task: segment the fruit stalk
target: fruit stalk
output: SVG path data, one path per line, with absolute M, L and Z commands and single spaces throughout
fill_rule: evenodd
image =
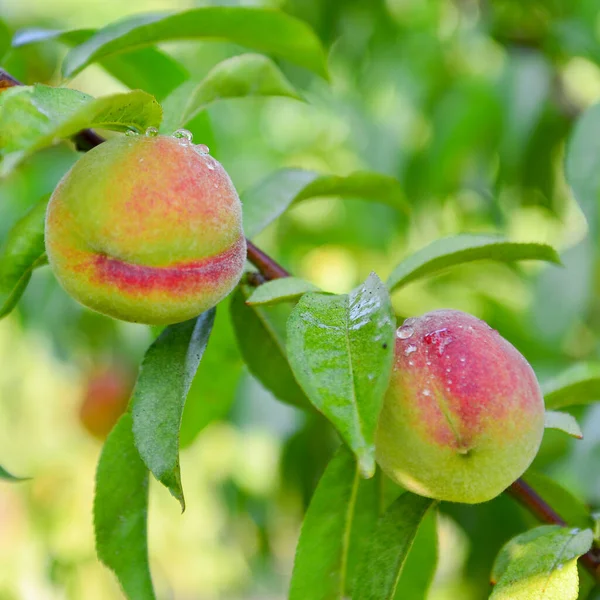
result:
M 512 496 L 540 521 L 550 524 L 564 526 L 565 522 L 552 507 L 520 478 L 507 489 L 507 493 Z M 247 247 L 248 259 L 258 270 L 266 281 L 289 276 L 288 272 L 269 256 L 249 242 Z M 600 582 L 600 554 L 597 548 L 593 548 L 579 558 L 580 562 L 593 577 L 596 581 Z M 87 142 L 91 148 L 102 143 L 104 139 L 91 130 L 84 130 L 75 136 L 75 140 L 78 145 L 82 142 Z M 4 70 L 0 68 L 0 92 L 4 89 L 18 85 L 24 85 Z M 81 143 L 81 147 L 86 148 L 85 144 Z

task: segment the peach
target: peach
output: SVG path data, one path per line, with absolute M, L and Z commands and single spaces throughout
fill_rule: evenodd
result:
M 527 469 L 539 449 L 544 429 L 544 406 L 542 394 L 533 370 L 523 356 L 507 341 L 481 320 L 456 310 L 437 310 L 416 318 L 407 319 L 397 331 L 394 367 L 378 423 L 376 449 L 378 463 L 393 480 L 415 493 L 441 500 L 466 503 L 484 502 L 497 496 Z
M 120 417 L 126 411 L 133 388 L 134 376 L 120 367 L 114 365 L 96 369 L 89 374 L 86 383 L 82 402 L 80 407 L 79 418 L 82 425 L 93 437 L 102 440 L 106 438 Z
M 195 146 L 187 137 L 130 135 L 113 138 L 86 153 L 60 181 L 49 202 L 46 219 L 46 246 L 49 262 L 57 278 L 66 291 L 81 303 L 97 311 L 122 320 L 151 324 L 169 324 L 189 319 L 214 306 L 236 286 L 243 272 L 246 254 L 246 244 L 242 229 L 241 204 L 231 180 L 220 163 L 210 156 L 205 146 Z

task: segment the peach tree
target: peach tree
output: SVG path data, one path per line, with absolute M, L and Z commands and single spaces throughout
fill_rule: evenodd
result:
M 332 294 L 290 273 L 251 241 L 291 207 L 313 198 L 334 197 L 390 206 L 404 224 L 413 218 L 413 204 L 396 177 L 362 169 L 342 175 L 298 169 L 279 169 L 240 195 L 229 175 L 194 131 L 207 108 L 217 102 L 254 97 L 281 97 L 307 103 L 311 96 L 298 88 L 311 76 L 326 88 L 329 76 L 324 45 L 308 24 L 281 11 L 216 5 L 173 14 L 136 16 L 94 31 L 21 30 L 12 42 L 16 48 L 55 41 L 70 47 L 62 66 L 63 87 L 21 82 L 6 71 L 0 72 L 0 149 L 5 177 L 42 149 L 67 143 L 79 153 L 51 194 L 45 194 L 12 224 L 3 242 L 0 260 L 0 317 L 14 310 L 37 270 L 50 268 L 65 291 L 64 303 L 76 301 L 111 318 L 152 326 L 155 339 L 144 355 L 128 406 L 106 439 L 97 468 L 93 514 L 98 558 L 114 572 L 127 598 L 135 600 L 155 599 L 147 545 L 148 491 L 151 480 L 163 485 L 186 510 L 183 481 L 179 460 L 182 420 L 189 390 L 220 329 L 231 326 L 246 367 L 279 401 L 298 407 L 338 434 L 338 447 L 314 489 L 300 533 L 289 591 L 290 600 L 387 600 L 425 597 L 437 562 L 436 512 L 449 503 L 478 504 L 506 493 L 542 522 L 513 537 L 499 549 L 491 575 L 491 599 L 577 599 L 600 582 L 598 527 L 592 509 L 546 475 L 530 468 L 548 427 L 580 439 L 582 433 L 574 417 L 560 409 L 596 401 L 600 371 L 580 363 L 540 385 L 525 356 L 484 321 L 454 310 L 397 315 L 390 296 L 409 284 L 479 260 L 507 263 L 518 273 L 521 260 L 561 264 L 559 253 L 549 244 L 513 240 L 499 231 L 442 238 L 402 258 L 384 281 L 374 272 L 348 294 Z M 579 119 L 568 144 L 566 176 L 589 222 L 589 236 L 596 234 L 599 110 L 593 108 Z M 196 79 L 154 44 L 182 40 L 221 39 L 250 50 L 221 61 Z M 132 90 L 95 98 L 68 87 L 68 80 L 94 63 L 100 65 Z M 15 483 L 21 480 L 0 468 L 0 479 Z M 158 62 L 166 77 L 153 76 Z M 218 410 L 197 427 L 221 416 Z

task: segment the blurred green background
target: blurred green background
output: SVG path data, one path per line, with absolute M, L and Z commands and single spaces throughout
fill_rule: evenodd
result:
M 502 232 L 516 240 L 551 242 L 561 250 L 565 267 L 474 263 L 408 286 L 392 298 L 399 317 L 412 316 L 439 307 L 459 308 L 486 319 L 526 355 L 543 381 L 576 361 L 599 359 L 598 248 L 564 178 L 565 146 L 579 114 L 600 98 L 600 6 L 597 0 L 234 0 L 219 3 L 278 7 L 309 22 L 329 50 L 330 83 L 282 62 L 282 69 L 308 100 L 271 99 L 230 101 L 215 105 L 190 125 L 196 143 L 207 143 L 242 192 L 278 168 L 299 167 L 342 175 L 358 169 L 370 169 L 398 177 L 414 210 L 409 223 L 387 206 L 332 198 L 311 200 L 291 209 L 255 241 L 293 272 L 332 292 L 347 292 L 374 270 L 384 279 L 403 256 L 442 236 L 465 232 Z M 336 442 L 325 422 L 277 402 L 244 368 L 224 304 L 186 408 L 183 426 L 182 470 L 188 509 L 182 516 L 166 490 L 152 485 L 149 540 L 152 566 L 161 599 L 284 599 L 302 514 Z M 0 323 L 0 456 L 8 469 L 34 479 L 19 485 L 0 485 L 0 600 L 110 599 L 122 597 L 114 578 L 95 558 L 91 515 L 95 466 L 101 445 L 84 430 L 78 415 L 93 371 L 116 362 L 134 370 L 153 336 L 148 327 L 119 323 L 81 308 L 59 288 L 48 269 L 39 269 L 16 312 Z M 429 600 L 478 600 L 488 597 L 490 564 L 503 542 L 533 523 L 511 500 L 503 497 L 476 507 L 444 506 L 439 520 L 440 562 Z M 24 27 L 97 28 L 128 14 L 202 6 L 207 3 L 177 0 L 4 0 L 0 5 L 0 55 L 14 32 Z M 583 425 L 586 440 L 576 443 L 560 433 L 548 432 L 535 466 L 560 481 L 591 506 L 600 508 L 600 407 L 573 411 Z M 0 183 L 0 242 L 20 214 L 52 189 L 77 156 L 71 146 L 63 144 L 36 154 Z M 7 49 L 1 65 L 23 82 L 66 85 L 99 97 L 125 88 L 96 64 L 69 82 L 60 81 L 60 63 L 67 49 L 56 42 Z M 222 43 L 177 42 L 160 47 L 197 76 L 242 48 Z

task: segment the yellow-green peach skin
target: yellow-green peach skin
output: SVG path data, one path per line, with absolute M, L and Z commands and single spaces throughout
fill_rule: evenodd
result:
M 242 276 L 246 254 L 246 244 L 242 229 L 241 203 L 231 180 L 219 162 L 185 138 L 140 135 L 118 137 L 103 143 L 83 156 L 63 178 L 50 199 L 46 219 L 46 249 L 53 272 L 65 290 L 81 303 L 97 311 L 122 320 L 151 324 L 169 324 L 189 319 L 212 307 L 231 292 Z
M 542 394 L 534 372 L 523 356 L 507 341 L 484 322 L 470 315 L 454 310 L 439 310 L 405 321 L 397 331 L 394 368 L 379 420 L 376 441 L 377 460 L 384 471 L 395 481 L 415 493 L 445 501 L 475 503 L 487 501 L 501 493 L 528 468 L 538 451 L 544 431 L 544 406 Z

